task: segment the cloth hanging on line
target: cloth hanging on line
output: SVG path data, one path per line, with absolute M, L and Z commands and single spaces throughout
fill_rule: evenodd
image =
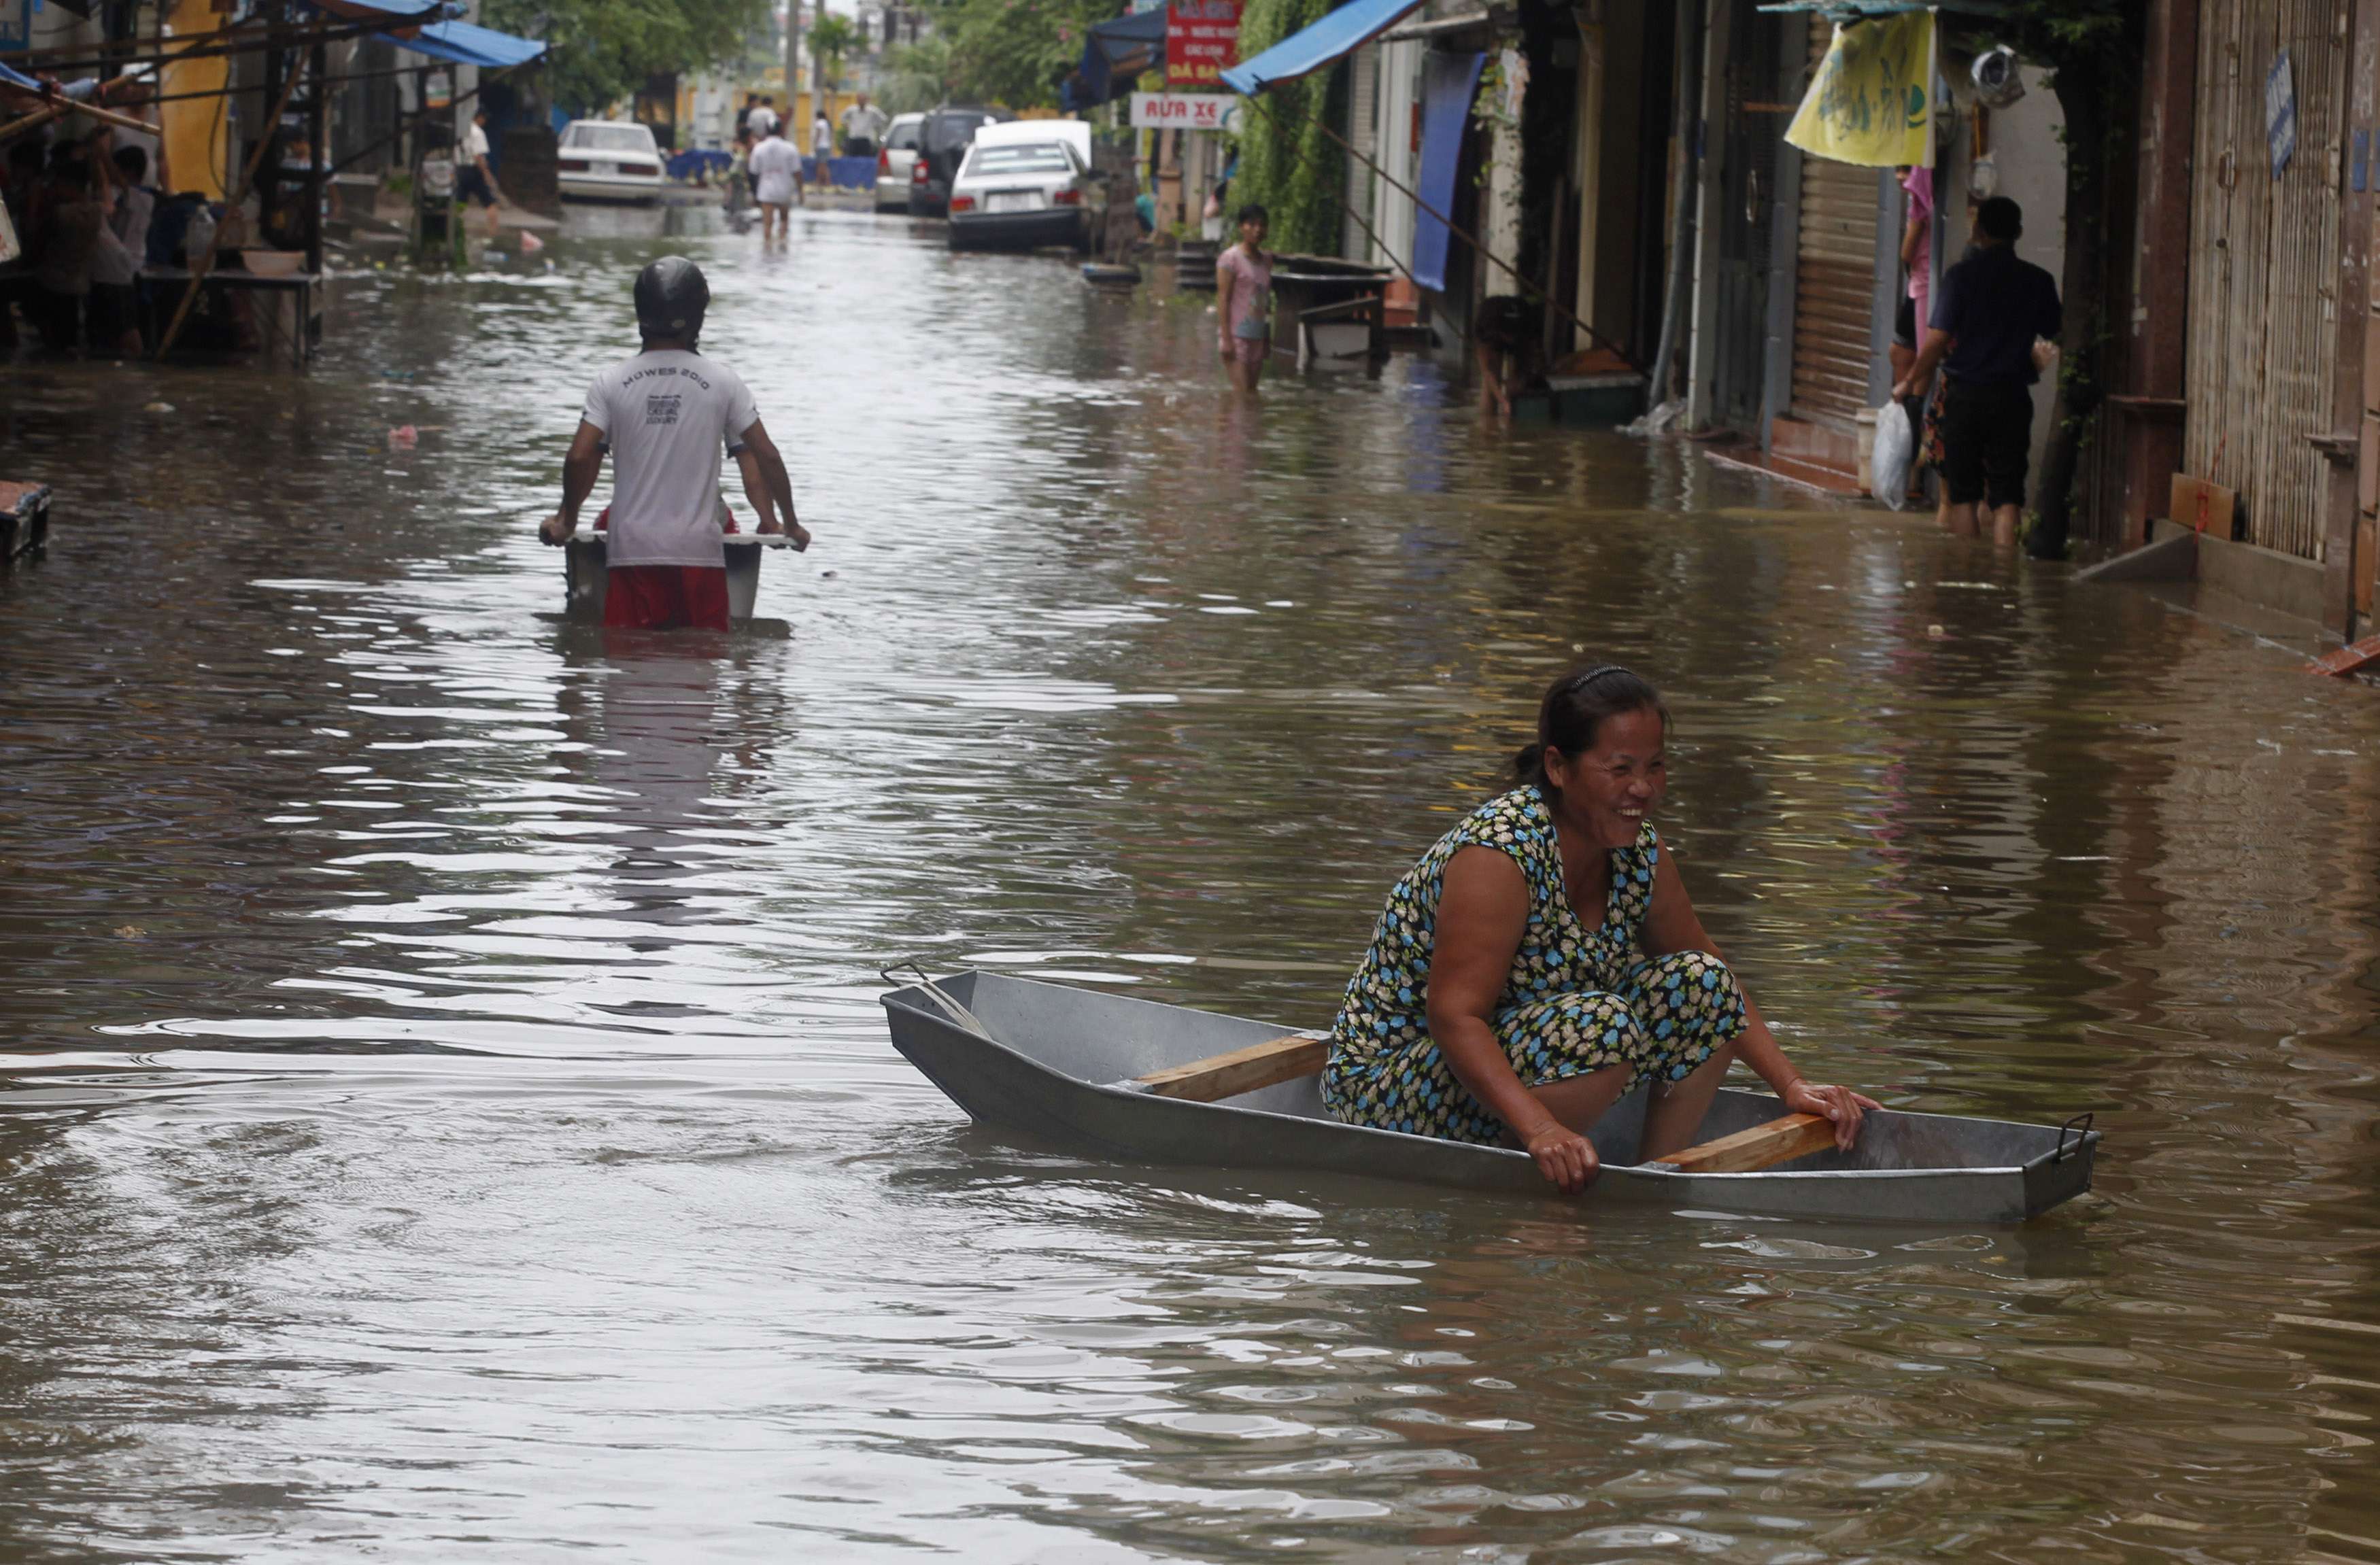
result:
M 1433 51 L 1424 57 L 1423 126 L 1411 276 L 1423 288 L 1444 290 L 1451 234 L 1447 223 L 1432 212 L 1451 215 L 1456 193 L 1463 140 L 1486 56 L 1483 53 L 1455 55 Z

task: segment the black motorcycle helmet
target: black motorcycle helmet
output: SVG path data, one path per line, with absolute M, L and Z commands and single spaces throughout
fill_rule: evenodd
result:
M 638 274 L 634 286 L 634 305 L 641 336 L 648 339 L 661 337 L 684 338 L 690 347 L 699 334 L 710 297 L 704 274 L 697 265 L 684 257 L 669 256 L 651 262 Z

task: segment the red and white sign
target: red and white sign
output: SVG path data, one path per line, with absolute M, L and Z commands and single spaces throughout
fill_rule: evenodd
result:
M 1165 76 L 1169 88 L 1213 89 L 1219 84 L 1220 71 L 1238 63 L 1238 39 L 1243 0 L 1169 0 Z
M 1130 126 L 1135 128 L 1211 130 L 1237 132 L 1243 102 L 1237 98 L 1214 94 L 1186 94 L 1134 92 L 1130 100 Z

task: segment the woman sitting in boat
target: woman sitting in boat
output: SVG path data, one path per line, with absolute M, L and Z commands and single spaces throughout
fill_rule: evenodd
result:
M 1770 1085 L 1788 1110 L 1832 1120 L 1839 1146 L 1851 1148 L 1870 1099 L 1842 1086 L 1811 1085 L 1792 1067 L 1701 926 L 1678 871 L 1648 819 L 1666 791 L 1667 707 L 1652 685 L 1626 669 L 1603 665 L 1556 681 L 1541 702 L 1537 738 L 1515 760 L 1515 788 L 1482 805 L 1432 847 L 1394 888 L 1338 1017 L 1321 1085 L 1325 1105 L 1345 1122 L 1467 1142 L 1520 1146 L 1553 1184 L 1574 1194 L 1597 1174 L 1599 1159 L 1585 1132 L 1635 1083 L 1651 1086 L 1639 1159 L 1648 1162 L 1690 1145 L 1730 1063 L 1740 1058 Z

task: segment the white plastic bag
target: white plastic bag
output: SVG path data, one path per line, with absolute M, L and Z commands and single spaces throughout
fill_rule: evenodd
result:
M 1876 412 L 1876 434 L 1872 455 L 1873 495 L 1889 508 L 1898 511 L 1905 508 L 1917 441 L 1911 406 L 1896 399 L 1890 399 Z

